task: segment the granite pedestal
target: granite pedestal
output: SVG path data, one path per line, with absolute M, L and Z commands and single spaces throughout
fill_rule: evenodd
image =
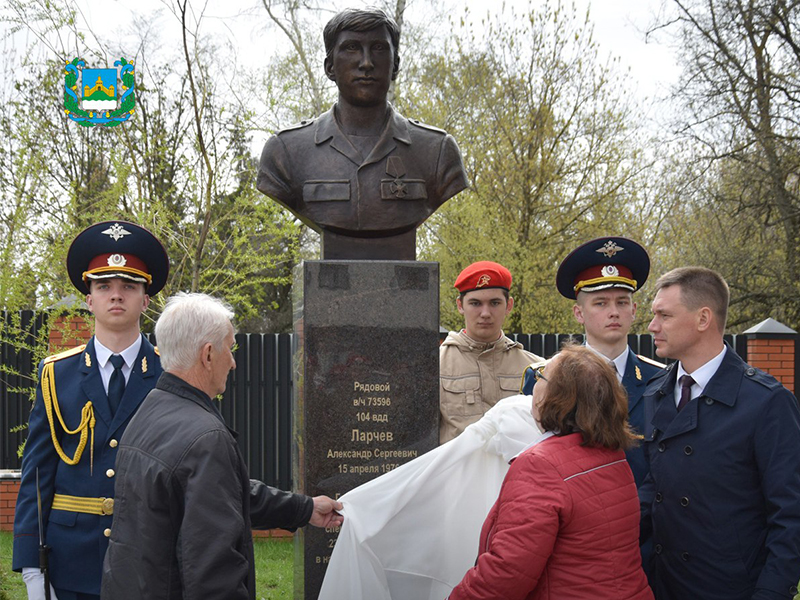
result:
M 294 469 L 296 490 L 313 496 L 325 494 L 334 498 L 436 447 L 438 443 L 438 263 L 383 261 L 308 261 L 299 266 L 295 278 L 295 357 L 294 426 L 295 440 Z M 295 537 L 295 600 L 316 600 L 338 532 L 306 526 Z

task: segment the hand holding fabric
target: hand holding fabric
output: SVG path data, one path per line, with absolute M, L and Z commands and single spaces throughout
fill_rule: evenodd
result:
M 314 508 L 309 524 L 320 528 L 335 527 L 339 526 L 344 522 L 344 518 L 338 511 L 342 511 L 342 504 L 326 496 L 318 496 L 313 498 Z

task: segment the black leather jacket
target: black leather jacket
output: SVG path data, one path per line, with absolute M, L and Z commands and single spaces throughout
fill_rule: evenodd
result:
M 164 373 L 131 422 L 121 440 L 117 458 L 114 516 L 109 547 L 104 564 L 101 597 L 110 600 L 142 599 L 254 599 L 255 581 L 251 528 L 284 528 L 293 530 L 308 523 L 313 511 L 313 500 L 309 497 L 280 491 L 250 479 L 232 431 L 227 428 L 220 413 L 207 395 L 170 373 Z

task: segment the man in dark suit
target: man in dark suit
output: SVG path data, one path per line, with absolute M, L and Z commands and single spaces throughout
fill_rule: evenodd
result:
M 23 573 L 30 599 L 44 598 L 44 577 L 39 568 L 39 518 L 37 506 L 37 476 L 44 540 L 51 549 L 49 559 L 52 598 L 60 600 L 87 600 L 99 598 L 102 564 L 111 531 L 117 446 L 125 427 L 162 372 L 156 349 L 140 334 L 140 315 L 147 309 L 151 296 L 159 292 L 166 282 L 169 268 L 167 254 L 158 240 L 144 228 L 121 220 L 96 224 L 79 233 L 68 250 L 67 267 L 72 284 L 86 296 L 86 304 L 94 316 L 94 334 L 87 344 L 44 359 L 39 369 L 39 380 L 23 457 L 21 486 L 16 506 L 14 529 L 13 569 Z
M 447 200 L 467 187 L 467 181 L 459 151 L 454 139 L 444 131 L 399 115 L 387 101 L 388 88 L 399 72 L 399 29 L 393 20 L 380 10 L 346 10 L 336 15 L 325 27 L 325 73 L 339 88 L 338 100 L 334 107 L 319 117 L 280 131 L 267 141 L 262 153 L 257 182 L 258 189 L 290 210 L 308 225 L 322 233 L 322 256 L 326 259 L 380 259 L 415 260 L 415 229 Z
M 557 288 L 564 297 L 577 301 L 572 309 L 575 318 L 585 329 L 586 345 L 605 357 L 611 362 L 628 394 L 629 422 L 637 435 L 641 435 L 644 428 L 644 409 L 641 399 L 648 380 L 663 368 L 662 364 L 635 353 L 628 347 L 627 337 L 636 314 L 636 305 L 632 296 L 647 280 L 650 264 L 647 252 L 636 242 L 622 237 L 604 237 L 585 243 L 568 255 L 562 262 L 557 273 Z M 643 448 L 638 447 L 627 451 L 626 456 L 638 488 L 643 483 L 647 471 Z M 522 393 L 531 394 L 535 382 L 531 366 L 524 373 Z
M 672 270 L 657 281 L 651 326 L 658 355 L 679 360 L 649 382 L 644 395 L 646 414 L 645 447 L 651 470 L 639 492 L 642 511 L 641 535 L 644 539 L 652 534 L 656 570 L 650 580 L 657 600 L 789 600 L 794 597 L 800 574 L 800 413 L 795 396 L 771 376 L 746 364 L 723 340 L 729 297 L 728 285 L 718 273 L 698 266 Z

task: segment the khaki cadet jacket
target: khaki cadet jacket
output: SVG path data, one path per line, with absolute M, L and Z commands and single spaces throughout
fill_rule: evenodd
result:
M 526 367 L 535 362 L 544 362 L 543 358 L 524 350 L 522 345 L 503 335 L 494 343 L 483 343 L 471 340 L 463 330 L 459 332 L 450 332 L 440 348 L 440 444 L 455 438 L 469 425 L 477 421 L 501 399 L 519 393 L 522 375 Z

